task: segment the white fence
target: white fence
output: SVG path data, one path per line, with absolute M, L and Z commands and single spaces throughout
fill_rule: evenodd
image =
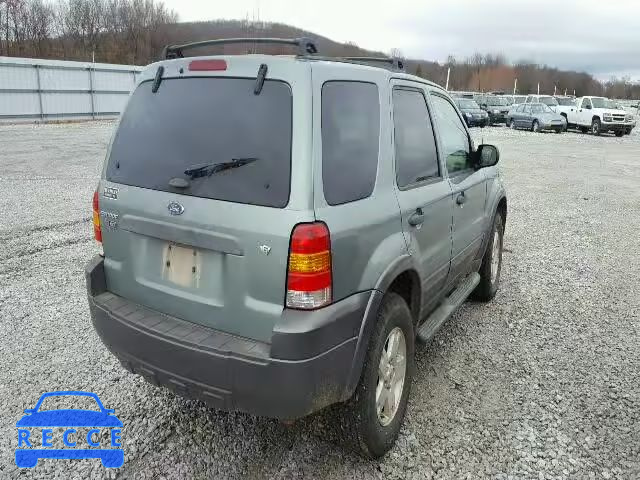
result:
M 103 64 L 5 57 L 0 57 L 0 121 L 40 121 L 105 118 L 119 115 L 126 103 L 129 94 L 136 84 L 136 76 L 141 72 L 141 67 L 134 66 Z

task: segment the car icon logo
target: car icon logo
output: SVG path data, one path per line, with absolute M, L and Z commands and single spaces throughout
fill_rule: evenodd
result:
M 105 468 L 120 468 L 125 460 L 120 436 L 123 424 L 114 414 L 114 410 L 105 408 L 96 393 L 77 391 L 45 392 L 40 398 L 33 409 L 25 409 L 25 415 L 16 424 L 18 431 L 18 446 L 15 451 L 15 463 L 20 468 L 34 468 L 40 459 L 82 459 L 99 458 Z M 98 410 L 76 409 L 62 409 L 46 410 L 41 408 L 43 401 L 50 397 L 83 397 L 92 399 L 97 406 Z M 57 440 L 63 440 L 65 448 L 57 448 L 54 443 L 57 431 L 64 428 L 63 436 Z M 109 433 L 108 438 L 102 438 L 101 432 Z
M 168 210 L 170 214 L 175 216 L 180 215 L 185 211 L 184 206 L 177 202 L 173 201 L 168 204 Z

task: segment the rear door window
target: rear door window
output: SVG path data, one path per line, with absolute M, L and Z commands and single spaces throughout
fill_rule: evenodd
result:
M 353 81 L 332 81 L 324 83 L 322 90 L 322 166 L 323 188 L 326 201 L 330 205 L 337 205 L 355 201 L 369 197 L 373 191 L 377 174 L 380 124 L 380 109 L 378 89 L 376 84 Z
M 292 124 L 292 94 L 289 84 L 275 80 L 266 80 L 260 95 L 254 95 L 255 79 L 196 77 L 198 78 L 164 79 L 156 93 L 151 93 L 152 82 L 142 82 L 133 94 L 123 115 L 111 149 L 106 175 L 109 181 L 155 190 L 233 202 L 283 208 L 288 203 L 290 187 Z M 212 165 L 243 160 L 248 160 L 246 164 L 209 174 Z M 187 180 L 187 188 L 175 188 L 168 184 L 174 178 Z M 187 173 L 199 168 L 203 167 L 199 174 Z

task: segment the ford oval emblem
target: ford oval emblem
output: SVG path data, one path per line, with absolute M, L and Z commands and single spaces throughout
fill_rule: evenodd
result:
M 168 204 L 168 210 L 170 214 L 175 216 L 180 215 L 185 211 L 184 206 L 177 202 L 173 201 Z

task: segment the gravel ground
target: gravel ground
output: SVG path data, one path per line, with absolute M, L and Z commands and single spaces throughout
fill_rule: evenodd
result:
M 501 290 L 491 304 L 468 303 L 445 325 L 429 346 L 417 349 L 417 372 L 405 425 L 396 447 L 381 461 L 366 461 L 315 437 L 304 421 L 288 427 L 275 421 L 239 414 L 216 412 L 152 386 L 124 371 L 99 341 L 89 322 L 82 266 L 97 250 L 90 227 L 90 201 L 113 123 L 0 127 L 0 359 L 0 478 L 111 478 L 268 478 L 549 479 L 640 478 L 640 168 L 640 131 L 622 139 L 575 134 L 535 134 L 493 128 L 473 133 L 502 148 L 501 166 L 510 194 Z M 12 460 L 17 441 L 15 425 L 24 408 L 30 408 L 43 391 L 74 389 L 95 391 L 124 423 L 125 466 L 118 470 L 105 470 L 98 461 L 41 461 L 35 470 L 19 471 Z

